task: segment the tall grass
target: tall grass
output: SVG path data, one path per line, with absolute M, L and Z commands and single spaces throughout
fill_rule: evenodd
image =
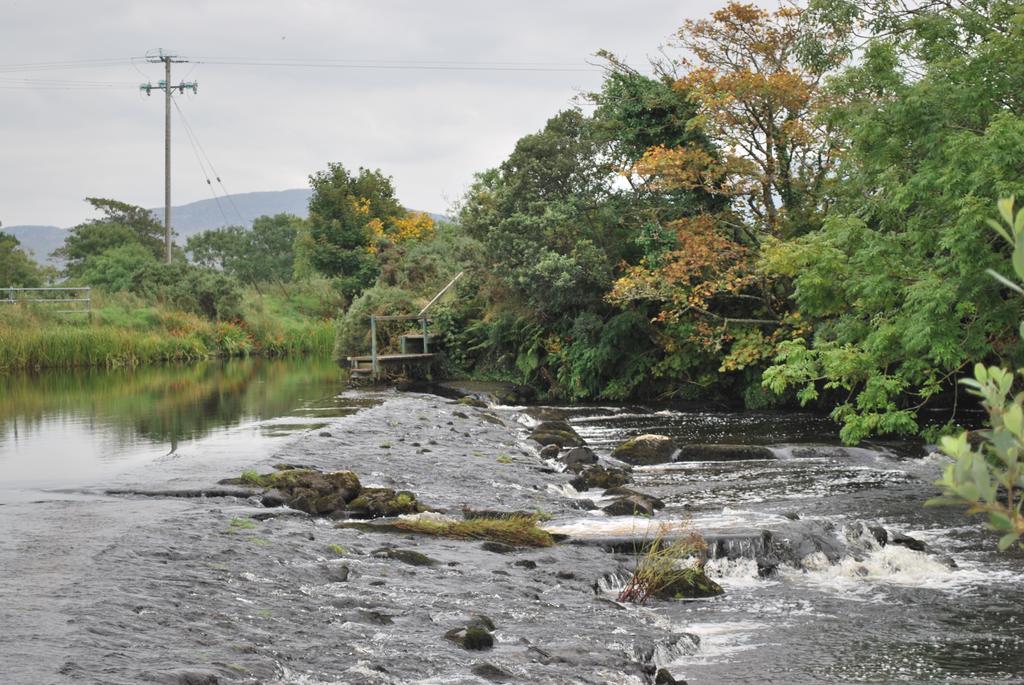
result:
M 232 322 L 211 322 L 195 315 L 148 303 L 130 295 L 106 296 L 98 292 L 94 297 L 94 310 L 89 318 L 81 314 L 63 315 L 36 308 L 14 305 L 0 307 L 0 371 L 37 368 L 116 367 L 171 361 L 189 361 L 217 357 L 238 357 L 258 354 L 270 356 L 329 355 L 333 345 L 333 321 L 293 314 L 287 318 L 255 313 L 252 321 Z
M 618 597 L 619 602 L 629 601 L 643 605 L 649 597 L 683 580 L 691 580 L 696 572 L 703 574 L 703 566 L 699 561 L 696 566 L 687 562 L 691 558 L 704 552 L 708 548 L 702 536 L 691 528 L 688 521 L 674 525 L 660 524 L 651 539 L 645 539 L 640 546 L 632 575 Z

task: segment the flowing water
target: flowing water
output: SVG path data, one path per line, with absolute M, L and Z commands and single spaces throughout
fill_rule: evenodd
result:
M 1024 555 L 995 553 L 993 536 L 955 510 L 922 507 L 944 462 L 921 445 L 889 442 L 842 448 L 829 421 L 813 414 L 682 411 L 640 407 L 567 407 L 570 422 L 604 460 L 617 443 L 644 432 L 671 435 L 682 443 L 743 443 L 769 446 L 773 460 L 668 464 L 634 469 L 632 486 L 667 502 L 654 521 L 579 509 L 582 499 L 603 500 L 599 492 L 576 493 L 555 462 L 543 462 L 526 436 L 533 421 L 520 407 L 469 408 L 434 395 L 377 390 L 347 391 L 329 361 L 247 361 L 129 371 L 34 374 L 0 380 L 0 683 L 57 683 L 218 682 L 271 683 L 650 683 L 656 666 L 692 683 L 1021 682 L 1024 665 Z M 547 511 L 550 530 L 571 536 L 555 548 L 501 554 L 475 543 L 335 528 L 327 522 L 266 509 L 243 497 L 182 497 L 248 468 L 266 471 L 280 461 L 356 471 L 365 484 L 413 490 L 422 501 L 456 514 L 461 507 Z M 709 543 L 709 571 L 727 590 L 714 599 L 622 606 L 613 601 L 634 559 L 628 548 L 664 522 L 702 531 Z M 496 622 L 496 647 L 485 653 L 466 652 L 443 639 L 445 631 L 482 612 Z M 439 562 L 414 568 L 379 554 L 388 547 L 416 550 Z M 924 552 L 876 540 L 877 525 L 926 543 Z
M 683 520 L 709 537 L 714 558 L 708 567 L 727 591 L 723 598 L 691 603 L 670 618 L 701 638 L 700 649 L 674 663 L 694 682 L 835 682 L 1024 682 L 1024 555 L 994 553 L 994 537 L 953 509 L 923 507 L 946 460 L 918 444 L 877 444 L 848 449 L 837 444 L 835 427 L 822 417 L 796 413 L 738 413 L 602 408 L 572 410 L 572 423 L 594 449 L 606 453 L 629 436 L 646 433 L 672 435 L 680 443 L 734 443 L 770 445 L 775 460 L 683 463 L 635 469 L 636 488 L 664 499 L 667 505 L 658 518 Z M 590 515 L 559 528 L 577 536 L 618 534 L 634 523 Z M 867 528 L 876 524 L 927 543 L 926 553 L 891 544 L 882 547 Z M 757 562 L 771 556 L 778 567 L 764 578 Z

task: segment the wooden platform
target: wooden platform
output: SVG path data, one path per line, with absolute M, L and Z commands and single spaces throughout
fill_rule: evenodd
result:
M 394 366 L 411 363 L 428 363 L 440 355 L 436 353 L 410 353 L 404 354 L 377 355 L 376 359 L 379 369 L 388 366 Z M 346 358 L 350 366 L 350 370 L 353 375 L 373 375 L 374 371 L 372 354 L 367 356 L 351 356 Z
M 370 314 L 371 354 L 362 356 L 347 356 L 352 376 L 370 376 L 377 380 L 382 376 L 385 367 L 417 365 L 429 366 L 438 354 L 432 351 L 441 340 L 430 333 L 428 311 L 462 276 L 464 272 L 460 272 L 416 315 Z M 420 332 L 406 330 L 399 338 L 400 353 L 382 354 L 378 342 L 378 322 L 406 322 L 405 327 L 411 327 L 413 321 Z

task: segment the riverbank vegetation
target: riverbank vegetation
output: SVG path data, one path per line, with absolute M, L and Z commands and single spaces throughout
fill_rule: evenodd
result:
M 218 357 L 233 357 L 257 354 L 271 356 L 306 354 L 329 355 L 334 339 L 333 324 L 329 319 L 305 312 L 302 307 L 319 297 L 315 288 L 295 291 L 291 296 L 259 296 L 255 291 L 239 290 L 236 317 L 224 320 L 211 319 L 168 302 L 131 293 L 110 293 L 93 289 L 92 313 L 53 313 L 47 305 L 26 306 L 8 305 L 0 311 L 0 372 L 18 369 L 131 366 L 160 362 L 182 362 Z
M 480 173 L 454 213 L 457 225 L 371 250 L 379 276 L 359 293 L 339 329 L 338 353 L 367 348 L 365 313 L 407 313 L 459 269 L 467 271 L 456 292 L 436 313 L 454 372 L 515 381 L 557 401 L 710 400 L 758 408 L 805 405 L 830 410 L 849 443 L 877 434 L 932 435 L 949 429 L 959 402 L 956 380 L 975 359 L 1014 367 L 1024 361 L 1017 324 L 1021 305 L 984 271 L 1004 269 L 1010 250 L 994 239 L 985 222 L 998 197 L 1024 194 L 1024 52 L 1024 9 L 1006 0 L 969 0 L 913 7 L 889 0 L 815 0 L 807 7 L 770 10 L 733 2 L 704 19 L 686 21 L 663 56 L 642 71 L 606 52 L 604 85 L 575 108 L 554 114 L 541 131 L 525 136 L 498 167 Z
M 113 200 L 93 198 L 87 199 L 100 216 L 72 229 L 63 247 L 54 254 L 64 261 L 62 286 L 91 286 L 89 307 L 43 302 L 24 302 L 0 308 L 0 371 L 25 368 L 110 367 L 258 354 L 272 356 L 303 354 L 329 355 L 333 342 L 333 319 L 344 299 L 329 281 L 312 273 L 296 278 L 294 244 L 301 219 L 287 215 L 256 218 L 252 230 L 230 227 L 191 236 L 184 250 L 176 249 L 172 263 L 163 263 L 163 228 L 146 209 Z M 0 286 L 37 287 L 55 278 L 53 271 L 28 262 L 14 239 L 4 236 L 5 261 L 17 266 Z

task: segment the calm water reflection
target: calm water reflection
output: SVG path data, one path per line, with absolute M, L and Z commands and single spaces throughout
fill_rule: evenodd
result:
M 252 358 L 187 365 L 172 365 L 125 370 L 51 371 L 0 376 L 0 489 L 81 484 L 129 466 L 194 446 L 200 441 L 231 444 L 235 448 L 319 426 L 328 418 L 356 412 L 359 403 L 337 397 L 345 388 L 338 366 L 326 359 L 275 360 Z

